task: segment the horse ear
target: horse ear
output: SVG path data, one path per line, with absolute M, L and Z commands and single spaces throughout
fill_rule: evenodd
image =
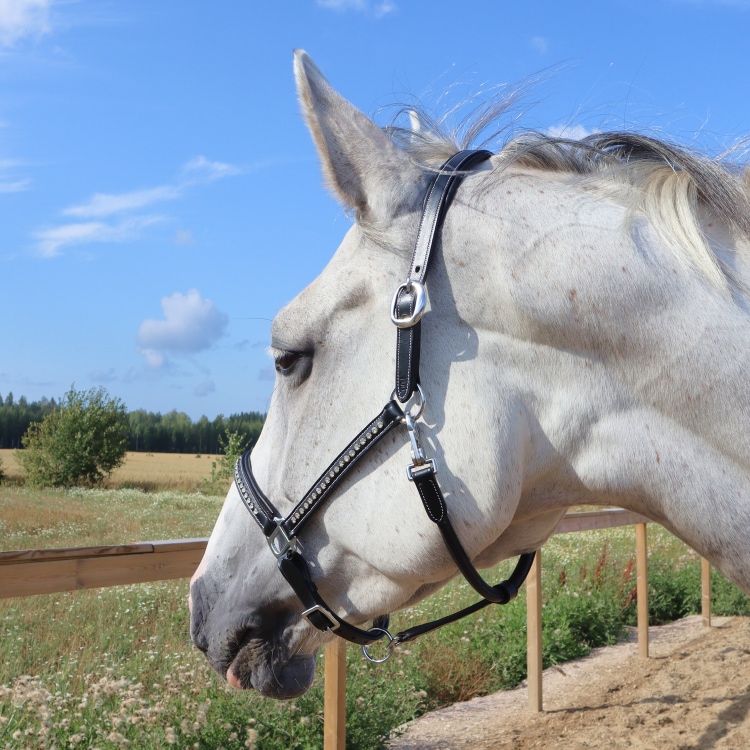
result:
M 320 157 L 326 182 L 336 197 L 345 205 L 356 210 L 358 218 L 372 222 L 386 219 L 411 195 L 424 174 L 403 149 L 399 147 L 371 120 L 334 90 L 306 52 L 298 49 L 295 53 L 294 66 L 297 89 L 302 111 Z

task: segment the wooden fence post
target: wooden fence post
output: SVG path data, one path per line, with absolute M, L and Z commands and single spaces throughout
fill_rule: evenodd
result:
M 533 712 L 541 712 L 543 708 L 542 679 L 542 611 L 541 548 L 537 552 L 526 582 L 527 606 L 527 653 L 528 709 Z
M 647 538 L 646 523 L 637 523 L 636 528 L 636 553 L 637 575 L 637 621 L 639 656 L 644 657 L 649 657 L 649 641 L 648 626 L 649 622 L 648 611 L 648 573 L 647 550 Z
M 343 638 L 335 637 L 325 646 L 324 669 L 324 750 L 345 750 L 346 724 L 346 642 Z
M 702 603 L 702 621 L 704 627 L 711 627 L 711 592 L 710 563 L 704 558 L 702 558 L 702 595 L 701 599 Z

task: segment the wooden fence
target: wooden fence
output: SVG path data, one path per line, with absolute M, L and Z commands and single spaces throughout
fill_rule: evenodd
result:
M 112 546 L 0 552 L 0 598 L 19 597 L 109 586 L 191 577 L 200 562 L 207 543 L 207 539 L 184 539 Z M 648 657 L 647 534 L 645 517 L 629 511 L 614 509 L 610 510 L 566 514 L 556 530 L 555 534 L 635 525 L 639 654 Z M 336 638 L 325 647 L 325 667 L 324 750 L 342 750 L 345 746 L 345 685 L 346 641 Z M 542 553 L 540 549 L 526 583 L 527 618 L 528 703 L 530 711 L 541 711 L 543 705 L 542 682 L 542 604 L 541 587 Z M 706 560 L 702 561 L 702 609 L 704 626 L 710 625 L 710 569 Z

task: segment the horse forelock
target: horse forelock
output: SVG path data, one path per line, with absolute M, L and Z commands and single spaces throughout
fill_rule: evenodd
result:
M 747 147 L 747 141 L 740 142 L 728 155 L 713 157 L 653 136 L 624 131 L 596 132 L 579 139 L 531 131 L 512 136 L 518 118 L 512 111 L 525 90 L 521 87 L 499 101 L 475 110 L 452 130 L 446 126 L 447 118 L 435 119 L 416 103 L 398 111 L 409 116 L 409 127 L 387 126 L 385 131 L 427 171 L 433 171 L 459 149 L 485 147 L 500 139 L 492 174 L 499 177 L 511 166 L 574 175 L 621 195 L 633 215 L 644 214 L 661 240 L 683 264 L 694 269 L 719 288 L 729 288 L 750 295 L 750 279 L 742 277 L 733 266 L 713 249 L 704 228 L 704 222 L 714 220 L 724 225 L 736 244 L 733 250 L 745 255 L 745 263 L 750 264 L 750 168 L 729 158 Z

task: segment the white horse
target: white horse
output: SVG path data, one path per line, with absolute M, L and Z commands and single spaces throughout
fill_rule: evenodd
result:
M 576 143 L 537 134 L 514 139 L 464 179 L 445 218 L 427 284 L 430 302 L 422 321 L 421 383 L 427 402 L 421 422 L 423 448 L 440 465 L 438 478 L 455 530 L 468 556 L 478 568 L 542 547 L 568 506 L 581 503 L 620 506 L 651 517 L 687 543 L 750 593 L 750 192 L 747 174 L 640 135 L 596 134 Z M 251 457 L 258 486 L 286 515 L 356 431 L 378 412 L 393 388 L 394 330 L 389 311 L 393 293 L 406 276 L 427 185 L 442 162 L 460 148 L 450 138 L 425 128 L 411 134 L 382 129 L 335 92 L 304 52 L 297 52 L 295 70 L 300 102 L 329 186 L 355 220 L 324 272 L 276 316 L 271 329 L 276 385 L 265 426 Z M 403 470 L 411 461 L 406 429 L 393 429 L 347 477 L 301 532 L 299 542 L 317 588 L 336 615 L 355 625 L 415 603 L 446 584 L 458 570 Z M 281 575 L 261 531 L 232 486 L 191 586 L 192 638 L 218 672 L 234 685 L 275 697 L 294 697 L 311 685 L 316 650 L 327 638 L 301 617 L 302 604 Z

